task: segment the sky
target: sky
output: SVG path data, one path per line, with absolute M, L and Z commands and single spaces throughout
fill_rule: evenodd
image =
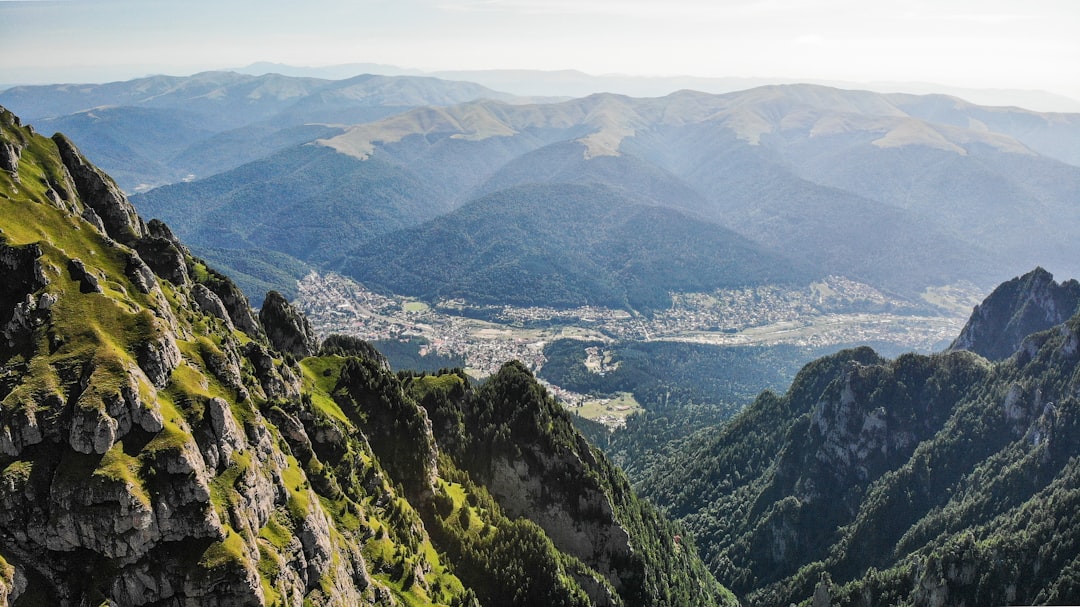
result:
M 0 84 L 110 81 L 157 73 L 181 75 L 266 61 L 309 66 L 362 62 L 429 70 L 514 69 L 575 69 L 593 74 L 781 78 L 814 80 L 928 82 L 971 88 L 1037 89 L 1080 99 L 1080 3 L 1075 0 L 563 0 L 240 0 L 161 1 L 157 0 L 0 0 Z

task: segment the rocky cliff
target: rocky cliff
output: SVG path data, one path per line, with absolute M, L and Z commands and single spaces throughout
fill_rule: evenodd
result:
M 1030 272 L 999 285 L 980 305 L 976 306 L 966 325 L 951 346 L 949 350 L 968 350 L 979 354 L 991 360 L 999 360 L 1009 357 L 1019 349 L 1024 338 L 1033 333 L 1045 330 L 1064 322 L 1080 309 L 1080 282 L 1074 279 L 1057 283 L 1049 272 L 1040 267 Z
M 729 600 L 687 544 L 673 553 L 650 532 L 619 516 L 620 509 L 649 512 L 656 528 L 675 528 L 636 501 L 621 479 L 571 430 L 563 412 L 557 425 L 540 426 L 524 453 L 484 466 L 461 447 L 481 443 L 491 422 L 463 412 L 507 410 L 538 416 L 554 404 L 476 390 L 456 373 L 432 378 L 393 373 L 367 344 L 333 338 L 332 351 L 318 357 L 306 321 L 282 300 L 269 301 L 258 319 L 236 286 L 191 255 L 162 222 L 141 220 L 109 178 L 86 162 L 69 140 L 41 138 L 0 108 L 0 484 L 0 605 L 301 605 L 713 605 Z M 529 498 L 521 508 L 506 495 L 512 490 L 484 472 L 505 466 L 521 471 L 518 482 L 536 489 L 532 475 L 570 485 L 583 482 L 585 502 L 572 487 L 547 492 L 542 510 Z M 427 383 L 449 386 L 463 424 L 454 435 L 421 404 Z M 613 538 L 595 559 L 574 530 L 566 540 L 561 526 Z M 566 440 L 576 446 L 571 454 L 548 448 Z M 541 390 L 529 375 L 521 377 L 528 394 Z

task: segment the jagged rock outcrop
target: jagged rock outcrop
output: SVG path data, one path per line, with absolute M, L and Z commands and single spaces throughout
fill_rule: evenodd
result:
M 15 183 L 19 183 L 18 169 L 22 150 L 21 142 L 14 138 L 2 137 L 0 141 L 0 168 L 11 173 L 11 178 Z M 0 128 L 9 133 L 17 133 L 22 125 L 20 119 L 14 114 L 4 108 L 0 107 Z
M 299 397 L 299 382 L 288 366 L 276 363 L 270 352 L 263 346 L 255 342 L 249 342 L 242 347 L 242 352 L 252 366 L 263 395 L 267 400 L 276 401 L 286 399 L 294 399 Z
M 1054 281 L 1052 274 L 1040 267 L 1026 274 L 999 285 L 981 304 L 977 305 L 967 323 L 951 346 L 949 350 L 968 350 L 979 354 L 991 360 L 1003 360 L 1019 350 L 1022 342 L 1028 335 L 1059 325 L 1072 316 L 1080 307 L 1080 282 L 1074 279 L 1058 283 Z
M 231 331 L 234 327 L 231 318 L 222 301 L 218 296 L 203 284 L 195 284 L 192 288 L 192 294 L 196 303 L 202 311 L 225 322 L 227 326 Z
M 272 346 L 277 350 L 300 359 L 313 355 L 318 352 L 318 341 L 307 319 L 296 309 L 277 291 L 269 291 L 260 310 L 259 319 Z
M 0 234 L 0 275 L 4 276 L 4 280 L 0 282 L 0 330 L 4 342 L 0 346 L 11 348 L 27 339 L 34 328 L 44 321 L 44 316 L 55 301 L 52 295 L 44 294 L 34 296 L 48 284 L 40 260 L 43 252 L 38 244 L 32 244 L 21 247 L 9 247 L 1 231 Z
M 145 294 L 149 294 L 156 286 L 155 276 L 153 272 L 150 268 L 135 251 L 132 251 L 128 257 L 127 263 L 125 267 L 125 274 L 139 291 Z
M 704 574 L 694 596 L 685 595 L 680 581 L 689 571 L 656 562 L 655 546 L 675 541 L 679 532 L 661 520 L 656 513 L 633 498 L 627 480 L 574 430 L 569 417 L 550 397 L 521 363 L 514 361 L 506 364 L 471 397 L 449 374 L 440 379 L 453 389 L 443 393 L 430 393 L 421 401 L 431 414 L 437 437 L 489 491 L 509 517 L 522 517 L 538 524 L 558 549 L 584 562 L 590 569 L 570 574 L 595 605 L 677 604 L 703 600 L 721 603 L 725 600 Z M 454 394 L 460 395 L 460 410 L 453 405 Z
M 261 325 L 253 312 L 248 299 L 235 283 L 223 276 L 212 270 L 208 270 L 209 278 L 204 284 L 221 302 L 228 314 L 229 318 L 234 326 L 255 340 L 264 340 L 265 336 Z
M 183 285 L 189 281 L 187 262 L 188 255 L 185 249 L 176 238 L 165 224 L 157 220 L 151 220 L 146 230 L 146 236 L 135 241 L 133 245 L 147 265 L 159 276 L 169 281 L 175 285 Z
M 79 258 L 74 258 L 68 261 L 68 271 L 71 279 L 80 283 L 80 291 L 84 293 L 101 293 L 102 289 L 97 276 L 88 271 L 84 263 Z
M 146 225 L 114 181 L 87 161 L 71 141 L 61 134 L 55 134 L 53 140 L 65 167 L 72 178 L 79 196 L 84 203 L 91 208 L 101 220 L 109 237 L 122 243 L 130 245 L 148 234 Z

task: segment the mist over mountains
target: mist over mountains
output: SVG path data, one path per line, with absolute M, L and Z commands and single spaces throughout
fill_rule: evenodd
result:
M 423 106 L 379 120 L 353 125 L 199 183 L 174 185 L 134 198 L 140 208 L 173 224 L 196 247 L 267 249 L 332 267 L 364 281 L 377 271 L 349 251 L 376 246 L 388 256 L 407 237 L 382 236 L 416 226 L 502 190 L 522 186 L 600 185 L 645 204 L 666 207 L 748 238 L 774 254 L 813 269 L 810 274 L 847 276 L 913 299 L 929 287 L 965 281 L 986 286 L 1038 264 L 1067 274 L 1079 270 L 1070 242 L 1080 223 L 1073 201 L 1080 192 L 1080 171 L 1071 134 L 1080 122 L 1077 116 L 1041 114 L 1017 109 L 985 108 L 942 96 L 889 95 L 808 85 L 767 86 L 720 96 L 686 91 L 659 98 L 635 98 L 606 94 L 546 104 L 508 103 L 487 99 L 448 106 Z M 286 173 L 318 175 L 319 191 L 334 192 L 335 205 L 309 204 L 310 191 L 283 188 L 270 194 L 249 185 L 254 174 L 265 184 Z M 298 232 L 288 238 L 274 236 L 274 227 L 241 218 L 252 204 L 262 206 L 270 197 L 281 218 L 293 215 Z M 470 292 L 486 301 L 499 298 L 446 278 L 442 287 L 421 289 L 424 293 Z M 301 234 L 334 233 L 335 252 L 306 246 Z M 356 188 L 357 175 L 376 175 L 393 196 Z M 491 213 L 471 216 L 476 224 L 499 220 Z M 337 155 L 315 155 L 311 147 L 335 150 Z M 352 205 L 351 215 L 341 214 L 342 204 Z M 220 210 L 203 219 L 204 209 Z M 697 284 L 708 291 L 720 284 Z
M 425 71 L 382 64 L 358 63 L 311 67 L 305 67 L 266 62 L 259 62 L 231 70 L 252 75 L 272 73 L 301 77 L 341 79 L 360 73 L 368 73 L 392 76 L 408 75 L 417 76 L 423 75 L 452 80 L 464 80 L 520 95 L 582 97 L 601 92 L 607 92 L 639 97 L 660 97 L 684 89 L 720 94 L 767 85 L 809 83 L 844 89 L 870 90 L 881 93 L 903 93 L 919 95 L 944 95 L 961 98 L 986 106 L 1030 108 L 1047 112 L 1080 112 L 1080 101 L 1053 93 L 1037 90 L 967 88 L 922 82 L 867 82 L 750 77 L 654 76 L 614 74 L 595 75 L 572 69 L 553 70 L 502 69 Z
M 257 297 L 272 287 L 289 293 L 294 280 L 308 268 L 331 268 L 391 290 L 404 284 L 388 277 L 389 258 L 407 254 L 410 229 L 434 229 L 442 215 L 477 234 L 498 232 L 499 213 L 452 215 L 479 199 L 528 185 L 530 202 L 501 196 L 510 216 L 568 184 L 598 186 L 634 203 L 671 208 L 692 222 L 704 222 L 743 238 L 787 265 L 796 264 L 805 281 L 834 273 L 915 300 L 929 287 L 965 283 L 986 287 L 1037 264 L 1068 275 L 1080 270 L 1070 242 L 1080 223 L 1073 201 L 1080 192 L 1080 116 L 977 105 L 946 95 L 886 94 L 809 85 L 770 85 L 718 95 L 684 90 L 664 97 L 640 98 L 604 93 L 568 100 L 519 98 L 472 83 L 412 75 L 364 75 L 338 80 L 291 75 L 208 72 L 187 78 L 151 77 L 121 83 L 18 87 L 0 93 L 0 101 L 74 137 L 130 190 L 171 183 L 133 199 L 143 212 L 167 220 L 191 245 L 236 274 L 239 283 Z M 477 301 L 498 301 L 508 295 L 503 288 L 482 289 L 438 272 L 439 285 L 412 286 L 410 294 L 467 293 Z M 497 273 L 491 252 L 470 259 L 444 254 L 445 264 Z M 706 253 L 684 263 L 688 271 L 704 276 Z M 622 301 L 596 293 L 583 297 L 554 297 L 557 301 Z M 731 281 L 697 281 L 692 287 L 710 291 Z M 576 218 L 549 216 L 548 232 Z M 240 250 L 256 270 L 247 273 L 236 266 Z M 532 261 L 559 268 L 550 252 Z M 510 301 L 536 299 L 519 291 Z M 621 280 L 608 273 L 600 281 Z
M 206 72 L 187 77 L 155 76 L 114 83 L 19 86 L 0 92 L 0 103 L 46 129 L 62 130 L 81 142 L 129 191 L 177 181 L 192 175 L 205 176 L 260 158 L 278 149 L 302 143 L 337 132 L 327 124 L 351 124 L 386 117 L 417 106 L 454 104 L 481 98 L 512 100 L 513 96 L 470 83 L 440 80 L 430 77 L 391 77 L 363 74 L 341 80 L 264 74 L 255 76 L 230 72 Z

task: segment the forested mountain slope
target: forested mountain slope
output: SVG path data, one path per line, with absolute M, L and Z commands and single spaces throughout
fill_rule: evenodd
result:
M 396 231 L 362 243 L 334 264 L 339 270 L 372 287 L 432 300 L 460 298 L 482 304 L 560 307 L 592 305 L 644 311 L 671 306 L 670 292 L 709 292 L 715 289 L 767 284 L 806 284 L 821 274 L 810 266 L 783 258 L 730 231 L 672 209 L 643 204 L 631 195 L 604 185 L 533 185 L 503 189 L 412 229 Z
M 829 595 L 834 605 L 919 605 L 1064 604 L 1080 598 L 1080 496 L 1075 489 L 1080 478 L 1080 401 L 1080 314 L 1063 323 L 1026 337 L 1013 354 L 996 364 L 966 350 L 885 360 L 866 347 L 847 351 L 807 364 L 784 395 L 765 392 L 741 414 L 654 469 L 654 476 L 640 483 L 645 493 L 692 529 L 714 574 L 754 605 L 810 604 L 813 597 Z M 1005 297 L 1014 307 L 994 314 L 1004 322 L 982 327 L 1008 331 L 1007 319 L 1018 317 L 1029 297 Z M 1022 286 L 1045 283 L 1041 268 L 1004 286 L 998 296 Z M 1001 307 L 992 295 L 981 309 Z M 1048 290 L 1072 290 L 1072 282 Z

